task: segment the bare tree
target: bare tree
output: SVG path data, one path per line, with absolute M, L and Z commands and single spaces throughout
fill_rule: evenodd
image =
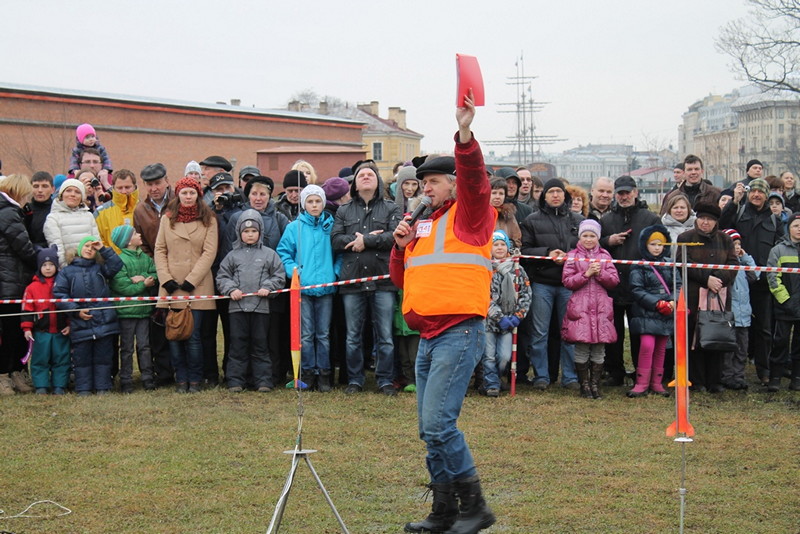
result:
M 290 104 L 295 103 L 299 105 L 300 109 L 310 109 L 315 110 L 319 108 L 321 102 L 325 102 L 330 110 L 349 107 L 351 107 L 347 102 L 337 97 L 327 95 L 321 96 L 312 89 L 307 88 L 292 95 L 289 100 Z
M 800 93 L 800 0 L 748 0 L 752 7 L 750 17 L 732 21 L 722 28 L 716 42 L 717 49 L 731 57 L 733 71 L 739 73 L 747 80 L 767 89 L 787 90 Z

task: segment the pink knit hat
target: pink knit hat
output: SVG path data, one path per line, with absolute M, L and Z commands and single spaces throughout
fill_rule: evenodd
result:
M 94 135 L 96 138 L 96 132 L 92 125 L 88 124 L 89 123 L 85 123 L 78 126 L 76 130 L 76 135 L 78 142 L 82 143 L 87 135 Z

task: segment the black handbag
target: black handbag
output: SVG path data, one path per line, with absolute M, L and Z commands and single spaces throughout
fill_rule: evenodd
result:
M 696 330 L 696 343 L 699 348 L 712 351 L 731 352 L 737 349 L 734 315 L 732 311 L 726 311 L 719 293 L 716 297 L 720 310 L 711 310 L 711 291 L 707 295 L 707 310 L 698 310 Z

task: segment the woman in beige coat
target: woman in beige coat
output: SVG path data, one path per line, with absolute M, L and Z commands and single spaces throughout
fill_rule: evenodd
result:
M 217 221 L 212 211 L 202 200 L 202 191 L 198 182 L 192 178 L 182 178 L 175 186 L 176 197 L 170 201 L 161 220 L 155 246 L 155 261 L 159 279 L 162 283 L 159 289 L 159 296 L 215 295 L 211 267 L 217 253 L 218 239 Z M 181 308 L 191 304 L 194 326 L 192 334 L 187 341 L 170 341 L 171 362 L 175 370 L 176 391 L 199 392 L 203 373 L 203 353 L 201 339 L 202 310 L 215 309 L 215 300 L 194 300 L 189 304 L 182 302 L 172 303 L 173 308 Z M 160 301 L 157 306 L 165 308 L 171 305 L 166 301 Z

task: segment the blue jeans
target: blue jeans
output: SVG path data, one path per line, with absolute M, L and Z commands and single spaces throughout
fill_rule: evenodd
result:
M 363 339 L 363 326 L 365 321 L 367 306 L 371 309 L 371 314 L 375 335 L 376 368 L 375 373 L 378 388 L 392 384 L 393 378 L 393 366 L 394 350 L 392 334 L 392 327 L 395 299 L 395 291 L 379 291 L 342 294 L 347 325 L 346 348 L 346 354 L 348 377 L 349 384 L 355 384 L 363 387 L 365 381 L 364 368 Z
M 532 332 L 529 356 L 536 374 L 536 381 L 545 380 L 549 383 L 551 382 L 548 369 L 548 355 L 547 351 L 548 333 L 552 315 L 555 311 L 559 325 L 563 322 L 567 304 L 572 292 L 563 286 L 554 286 L 532 282 L 532 301 L 529 315 L 532 319 Z M 563 386 L 577 381 L 577 377 L 574 364 L 574 345 L 561 340 L 560 351 L 561 381 Z
M 482 360 L 484 375 L 483 387 L 486 389 L 500 389 L 500 381 L 511 359 L 512 343 L 512 332 L 501 332 L 495 333 L 487 330 L 485 334 L 486 342 Z
M 184 341 L 171 341 L 169 342 L 172 365 L 175 371 L 175 381 L 178 383 L 200 383 L 203 379 L 203 347 L 201 341 L 201 336 L 202 322 L 204 310 L 192 310 L 192 314 L 194 322 L 194 327 L 191 335 L 189 339 Z
M 486 338 L 483 318 L 476 318 L 467 320 L 448 329 L 433 339 L 421 339 L 416 362 L 416 378 L 419 431 L 420 438 L 425 441 L 428 453 L 426 460 L 432 483 L 448 483 L 477 474 L 474 462 L 462 432 L 457 427 L 457 421 L 472 374 L 483 353 Z
M 329 337 L 333 300 L 333 294 L 318 296 L 301 295 L 301 322 L 302 326 L 301 335 L 301 352 L 302 372 L 304 377 L 324 371 L 330 371 L 330 348 Z

